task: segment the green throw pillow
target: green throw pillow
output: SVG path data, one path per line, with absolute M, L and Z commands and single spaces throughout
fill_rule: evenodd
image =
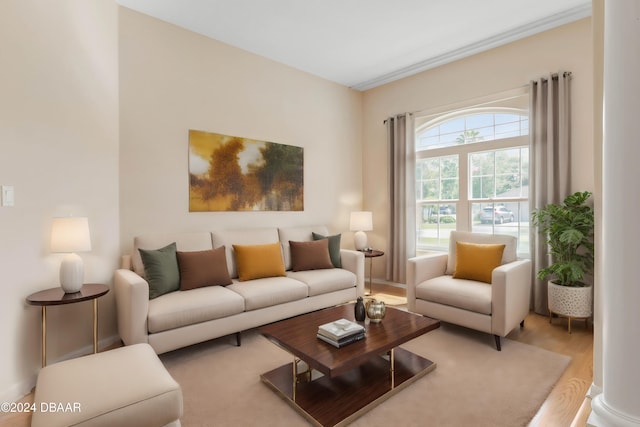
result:
M 155 298 L 167 293 L 178 290 L 180 286 L 180 281 L 179 268 L 176 253 L 176 244 L 175 242 L 156 250 L 138 249 L 140 253 L 144 267 L 146 279 L 149 285 L 149 299 Z
M 324 236 L 320 234 L 313 232 L 312 234 L 314 240 L 328 239 L 329 248 L 329 252 L 330 258 L 332 263 L 335 268 L 341 268 L 340 244 L 341 239 L 341 235 L 339 234 L 331 236 Z

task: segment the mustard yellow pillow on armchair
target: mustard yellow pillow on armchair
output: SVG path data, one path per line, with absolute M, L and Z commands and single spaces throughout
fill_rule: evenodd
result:
M 460 242 L 456 242 L 456 258 L 455 269 L 452 277 L 457 278 L 473 280 L 491 283 L 493 269 L 500 266 L 505 246 L 504 244 L 479 244 Z
M 233 245 L 236 261 L 239 281 L 242 281 L 267 277 L 282 276 L 286 275 L 280 246 L 280 242 L 271 244 L 253 245 Z

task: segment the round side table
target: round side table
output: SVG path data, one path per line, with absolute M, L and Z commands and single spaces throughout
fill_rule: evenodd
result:
M 84 284 L 78 293 L 65 293 L 63 289 L 59 287 L 48 289 L 31 294 L 25 299 L 28 304 L 42 307 L 42 366 L 46 367 L 46 308 L 49 306 L 71 304 L 86 301 L 93 300 L 93 343 L 94 353 L 97 353 L 98 319 L 98 312 L 97 299 L 109 292 L 109 287 L 103 284 Z
M 370 264 L 369 268 L 370 272 L 369 279 L 369 292 L 365 295 L 371 295 L 372 293 L 372 266 L 373 258 L 383 256 L 384 252 L 380 250 L 371 249 L 369 250 L 364 250 L 362 251 L 365 257 L 366 258 L 370 258 Z

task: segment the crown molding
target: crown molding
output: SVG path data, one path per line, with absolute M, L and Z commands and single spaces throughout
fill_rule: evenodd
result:
M 354 90 L 363 91 L 413 75 L 457 60 L 462 59 L 505 44 L 563 25 L 591 16 L 591 2 L 530 23 L 512 30 L 505 32 L 428 59 L 366 81 L 350 86 Z

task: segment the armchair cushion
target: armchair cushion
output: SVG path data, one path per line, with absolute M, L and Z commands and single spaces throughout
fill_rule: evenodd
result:
M 462 280 L 453 278 L 452 276 L 445 275 L 428 280 L 417 285 L 415 291 L 416 299 L 430 301 L 450 307 L 457 307 L 472 312 L 488 315 L 492 315 L 492 289 L 490 284 L 472 280 Z
M 455 268 L 452 276 L 455 278 L 481 281 L 487 283 L 491 283 L 492 277 L 492 271 L 501 264 L 505 244 L 481 244 L 467 243 L 458 241 L 456 244 L 456 250 L 457 254 Z
M 500 265 L 512 262 L 517 260 L 517 240 L 513 236 L 505 235 L 496 235 L 480 233 L 457 231 L 452 231 L 450 235 L 449 255 L 447 262 L 447 268 L 445 274 L 452 275 L 455 269 L 457 254 L 456 242 L 460 241 L 469 243 L 484 244 L 504 244 L 505 246 Z

